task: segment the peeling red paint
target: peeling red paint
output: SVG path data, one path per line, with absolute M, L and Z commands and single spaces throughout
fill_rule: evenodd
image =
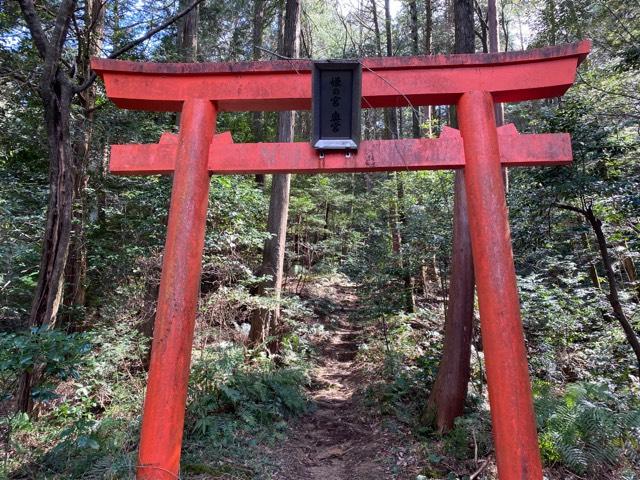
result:
M 252 174 L 297 173 L 302 174 L 376 171 L 457 169 L 465 166 L 462 139 L 458 131 L 447 127 L 439 139 L 414 139 L 362 141 L 357 152 L 352 152 L 348 158 L 343 152 L 326 152 L 321 160 L 318 153 L 308 142 L 286 143 L 233 144 L 227 132 L 215 136 L 210 146 L 208 169 L 210 174 Z M 521 166 L 562 165 L 569 164 L 573 158 L 569 134 L 518 135 L 513 126 L 506 125 L 498 129 L 502 165 L 509 167 Z M 177 135 L 164 133 L 158 144 L 136 145 L 112 145 L 110 172 L 118 175 L 172 174 L 175 166 Z
M 460 129 L 464 142 L 465 162 L 465 179 L 469 216 L 469 223 L 479 308 L 494 439 L 499 476 L 503 480 L 542 480 L 542 472 L 530 384 L 526 350 L 520 314 L 519 302 L 500 159 L 500 150 L 494 114 L 494 103 L 489 93 L 475 91 L 464 94 L 457 106 Z
M 576 68 L 590 50 L 590 42 L 585 42 L 527 51 L 492 54 L 470 54 L 443 56 L 395 57 L 368 58 L 363 60 L 362 108 L 455 104 L 464 92 L 477 89 L 491 92 L 496 102 L 511 102 L 560 96 L 574 83 Z M 92 67 L 104 80 L 110 99 L 120 107 L 144 110 L 179 111 L 184 100 L 193 97 L 207 98 L 216 102 L 219 111 L 247 111 L 308 110 L 311 106 L 311 81 L 310 62 L 306 60 L 265 62 L 187 64 L 156 64 L 93 58 Z

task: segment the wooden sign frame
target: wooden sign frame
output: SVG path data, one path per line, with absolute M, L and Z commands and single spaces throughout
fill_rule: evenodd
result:
M 362 83 L 362 67 L 359 62 L 334 60 L 313 62 L 312 71 L 312 146 L 319 150 L 357 150 L 360 142 Z M 326 135 L 325 131 L 333 126 L 335 132 L 339 131 L 344 124 L 348 125 L 349 135 Z M 336 76 L 323 83 L 323 79 L 329 72 L 342 73 L 342 76 Z M 350 85 L 343 85 L 344 73 L 348 73 L 351 78 Z M 351 117 L 344 123 L 344 116 Z M 329 117 L 332 115 L 338 116 L 335 118 Z

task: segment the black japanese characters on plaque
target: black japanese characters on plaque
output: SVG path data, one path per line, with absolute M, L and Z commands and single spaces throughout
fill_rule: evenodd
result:
M 313 132 L 312 145 L 316 148 L 322 150 L 357 150 L 360 138 L 361 69 L 360 63 L 334 61 L 326 62 L 315 62 L 313 68 Z

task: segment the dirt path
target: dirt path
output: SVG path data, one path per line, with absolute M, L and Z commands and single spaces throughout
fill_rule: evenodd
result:
M 337 284 L 323 286 L 316 294 L 333 303 L 333 312 L 321 320 L 329 332 L 318 345 L 321 356 L 312 374 L 313 389 L 310 393 L 315 405 L 314 409 L 295 424 L 286 442 L 278 449 L 280 458 L 280 471 L 276 478 L 284 480 L 370 480 L 415 478 L 409 447 L 403 446 L 408 440 L 383 428 L 380 420 L 364 404 L 363 394 L 367 381 L 359 370 L 355 360 L 362 331 L 348 318 L 359 307 L 355 286 L 342 282 Z

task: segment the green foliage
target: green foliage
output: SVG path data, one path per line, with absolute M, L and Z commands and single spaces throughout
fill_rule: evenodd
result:
M 537 378 L 558 382 L 596 379 L 601 377 L 614 378 L 623 383 L 636 374 L 636 365 L 623 333 L 613 318 L 607 315 L 610 307 L 604 294 L 599 290 L 589 286 L 578 272 L 576 266 L 565 263 L 555 268 L 562 269 L 556 285 L 549 282 L 542 282 L 537 274 L 520 279 L 523 319 L 528 335 L 530 349 L 533 354 L 531 363 Z M 564 277 L 564 271 L 575 272 L 573 277 Z
M 25 373 L 33 373 L 36 368 L 40 374 L 40 382 L 32 389 L 32 398 L 36 401 L 44 401 L 51 400 L 56 397 L 54 391 L 56 382 L 72 377 L 78 378 L 79 369 L 93 361 L 87 356 L 92 347 L 89 334 L 83 333 L 77 333 L 67 334 L 63 331 L 38 328 L 26 333 L 0 333 L 0 384 L 2 388 L 2 395 L 6 398 L 12 396 L 16 380 Z
M 549 383 L 537 382 L 535 390 L 535 403 L 540 433 L 540 444 L 543 457 L 547 463 L 560 463 L 578 474 L 592 473 L 617 466 L 624 463 L 637 466 L 639 461 L 640 407 L 636 398 L 628 393 L 616 391 L 607 383 L 578 383 L 568 385 L 562 394 L 555 393 Z
M 343 272 L 356 282 L 363 305 L 356 320 L 368 332 L 357 358 L 375 381 L 367 393 L 373 411 L 410 426 L 445 461 L 462 465 L 477 445 L 479 456 L 489 453 L 486 388 L 470 389 L 468 408 L 451 433 L 439 440 L 417 427 L 416 419 L 436 374 L 442 341 L 442 327 L 451 252 L 452 176 L 450 172 L 387 173 L 293 176 L 285 268 L 289 279 L 282 303 L 285 321 L 281 353 L 274 359 L 243 347 L 249 312 L 256 307 L 273 308 L 274 298 L 252 296 L 264 241 L 270 179 L 263 188 L 250 176 L 213 176 L 211 186 L 185 450 L 183 475 L 260 477 L 252 447 L 259 441 L 282 437 L 289 418 L 306 410 L 304 388 L 313 353 L 308 340 L 318 327 L 307 322 L 313 313 L 297 296 L 316 275 Z M 133 470 L 149 340 L 143 333 L 154 315 L 171 184 L 170 177 L 124 178 L 107 174 L 109 143 L 155 143 L 164 131 L 177 132 L 176 114 L 118 110 L 105 96 L 100 82 L 92 121 L 79 103 L 74 104 L 71 119 L 74 143 L 92 128 L 86 180 L 76 201 L 73 236 L 87 247 L 86 303 L 61 309 L 56 330 L 24 332 L 38 275 L 48 189 L 47 147 L 36 77 L 42 66 L 16 2 L 5 2 L 0 13 L 0 390 L 3 398 L 11 396 L 21 374 L 42 365 L 43 382 L 34 393 L 40 407 L 38 419 L 16 414 L 2 419 L 0 428 L 10 433 L 8 472 L 28 478 L 128 478 Z M 539 0 L 500 3 L 505 30 L 500 39 L 508 51 L 592 37 L 595 49 L 582 66 L 575 86 L 563 98 L 507 105 L 507 118 L 523 132 L 570 132 L 573 140 L 574 166 L 510 170 L 509 208 L 532 376 L 547 383 L 536 388 L 542 450 L 548 463 L 594 478 L 615 465 L 637 472 L 637 403 L 624 388 L 638 383 L 633 356 L 611 313 L 598 252 L 588 226 L 573 214 L 553 208 L 553 203 L 590 204 L 603 221 L 624 307 L 637 332 L 640 284 L 621 269 L 623 258 L 639 263 L 640 237 L 639 47 L 640 25 L 634 1 Z M 372 21 L 369 5 L 355 15 L 318 0 L 309 0 L 304 7 L 302 56 L 352 58 L 380 54 L 374 29 L 361 28 Z M 255 2 L 225 0 L 200 4 L 198 61 L 247 60 L 255 55 L 251 43 Z M 109 50 L 127 43 L 166 16 L 175 6 L 123 0 L 106 4 L 103 45 Z M 236 142 L 274 141 L 278 113 L 220 112 L 217 131 L 231 130 Z M 132 60 L 176 61 L 175 25 L 126 54 Z M 432 2 L 431 53 L 449 53 L 453 44 L 453 27 L 448 2 Z M 399 2 L 400 9 L 392 20 L 392 45 L 399 56 L 412 53 L 410 2 Z M 265 2 L 263 45 L 275 51 L 279 35 L 278 4 Z M 363 114 L 363 138 L 376 139 L 389 135 L 382 110 L 368 109 Z M 441 106 L 420 113 L 425 135 L 436 136 L 449 119 L 449 107 Z M 418 42 L 421 49 L 426 39 L 426 3 L 418 1 Z M 406 314 L 406 278 L 412 279 L 418 306 L 416 314 Z M 47 32 L 51 31 L 56 2 L 46 2 L 38 9 Z M 398 108 L 402 137 L 411 136 L 411 111 Z M 308 137 L 309 117 L 300 114 L 295 137 L 304 142 Z M 74 38 L 64 45 L 66 62 L 73 63 L 81 43 Z M 421 286 L 423 267 L 437 267 L 440 278 Z M 393 250 L 391 227 L 397 219 L 402 252 Z M 84 2 L 80 2 L 71 35 L 83 27 Z M 335 314 L 331 303 L 314 302 L 315 314 Z M 471 384 L 484 381 L 477 354 Z
M 137 440 L 138 416 L 141 409 L 144 377 L 142 366 L 146 343 L 132 325 L 124 321 L 115 325 L 81 333 L 66 334 L 63 330 L 43 330 L 21 335 L 4 334 L 0 337 L 4 348 L 0 348 L 1 363 L 3 367 L 3 388 L 9 388 L 25 368 L 24 363 L 42 366 L 45 383 L 38 387 L 36 400 L 47 400 L 37 405 L 38 417 L 30 418 L 24 414 L 16 414 L 3 418 L 0 427 L 8 432 L 8 449 L 12 458 L 6 468 L 17 476 L 28 471 L 29 478 L 80 478 L 130 478 L 135 462 L 133 454 Z M 26 356 L 32 351 L 33 360 L 23 361 L 17 351 Z
M 454 457 L 459 460 L 473 459 L 475 454 L 479 457 L 483 457 L 489 454 L 492 448 L 491 427 L 487 411 L 482 411 L 458 417 L 455 421 L 453 429 L 444 436 L 444 451 L 449 455 Z
M 440 333 L 413 329 L 410 323 L 423 321 L 433 315 L 434 311 L 422 310 L 414 314 L 401 314 L 393 316 L 384 316 L 380 321 L 375 337 L 368 342 L 360 346 L 359 356 L 362 361 L 367 363 L 374 372 L 375 377 L 380 379 L 369 387 L 366 392 L 369 404 L 377 409 L 381 415 L 388 415 L 418 431 L 422 431 L 418 420 L 424 401 L 428 396 L 429 389 L 435 380 L 440 353 L 440 343 L 441 337 Z
M 281 431 L 286 424 L 284 420 L 290 416 L 299 414 L 305 411 L 307 406 L 303 388 L 307 381 L 304 372 L 298 368 L 274 368 L 268 360 L 264 359 L 254 366 L 246 363 L 243 349 L 230 345 L 223 344 L 217 347 L 209 347 L 198 356 L 192 368 L 190 387 L 190 400 L 187 417 L 187 429 L 192 436 L 210 438 L 222 444 L 230 442 L 243 430 L 257 432 L 261 429 L 273 429 Z

